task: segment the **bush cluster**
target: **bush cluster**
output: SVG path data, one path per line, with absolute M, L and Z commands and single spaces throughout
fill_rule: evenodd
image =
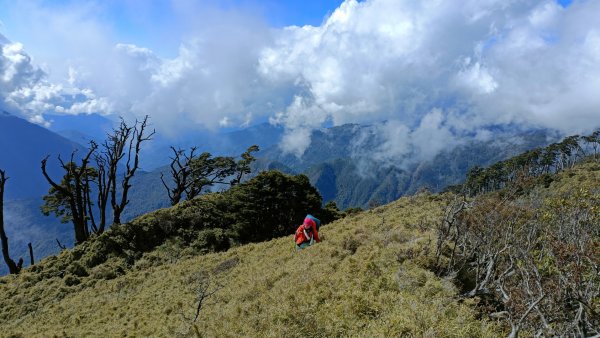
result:
M 463 289 L 463 296 L 478 299 L 483 311 L 492 318 L 501 319 L 506 323 L 512 337 L 516 337 L 519 332 L 537 336 L 591 336 L 600 334 L 600 296 L 598 268 L 600 264 L 600 186 L 597 174 L 588 182 L 583 174 L 575 175 L 573 171 L 556 178 L 572 182 L 577 179 L 577 186 L 563 191 L 554 186 L 549 189 L 540 188 L 525 196 L 521 195 L 518 184 L 501 191 L 482 195 L 470 200 L 457 200 L 448 207 L 445 218 L 438 228 L 437 264 L 439 274 L 454 277 Z M 592 174 L 594 165 L 591 163 L 584 167 Z
M 173 207 L 159 210 L 140 217 L 129 223 L 115 225 L 102 234 L 77 246 L 61 260 L 61 267 L 53 270 L 53 275 L 66 273 L 70 276 L 79 277 L 88 276 L 88 271 L 112 258 L 117 258 L 130 267 L 145 253 L 153 250 L 167 241 L 176 241 L 183 248 L 187 248 L 185 252 L 203 254 L 209 252 L 222 251 L 241 244 L 263 241 L 293 233 L 308 212 L 323 218 L 325 224 L 340 217 L 336 206 L 321 207 L 322 199 L 318 192 L 304 175 L 292 176 L 276 171 L 268 171 L 261 173 L 252 179 L 223 192 L 204 195 L 189 201 L 184 201 Z M 113 274 L 96 272 L 93 276 L 107 276 L 114 279 Z M 70 277 L 69 285 L 78 283 Z

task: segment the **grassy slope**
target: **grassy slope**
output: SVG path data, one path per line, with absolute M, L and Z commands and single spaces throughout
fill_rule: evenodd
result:
M 10 276 L 0 280 L 0 335 L 47 336 L 106 336 L 146 335 L 163 336 L 194 335 L 193 319 L 195 312 L 194 288 L 199 284 L 198 272 L 204 271 L 214 285 L 222 283 L 223 287 L 205 302 L 195 327 L 205 336 L 394 336 L 405 334 L 432 336 L 478 337 L 497 335 L 492 324 L 475 320 L 475 312 L 465 304 L 458 304 L 454 297 L 457 291 L 451 283 L 437 278 L 430 272 L 418 267 L 411 257 L 424 258 L 417 254 L 426 248 L 432 235 L 418 226 L 436 222 L 445 203 L 440 196 L 421 195 L 410 198 L 404 198 L 386 206 L 338 221 L 322 228 L 323 242 L 304 251 L 295 252 L 290 237 L 276 239 L 269 242 L 238 247 L 227 252 L 190 257 L 178 257 L 178 250 L 171 245 L 165 245 L 137 262 L 132 272 L 112 280 L 97 280 L 87 276 L 79 286 L 66 286 L 64 280 L 57 277 L 37 282 L 35 273 L 25 272 L 18 277 Z M 170 264 L 152 264 L 170 260 Z
M 306 250 L 295 252 L 290 236 L 263 243 L 246 245 L 222 253 L 192 256 L 189 249 L 182 251 L 173 243 L 166 244 L 137 261 L 133 269 L 122 276 L 107 280 L 98 278 L 109 275 L 114 266 L 110 261 L 97 267 L 76 286 L 66 286 L 66 280 L 58 277 L 40 280 L 39 275 L 29 270 L 18 276 L 0 278 L 0 336 L 194 336 L 196 331 L 205 336 L 313 336 L 378 336 L 481 337 L 503 335 L 493 323 L 477 320 L 475 310 L 467 304 L 458 302 L 454 285 L 422 268 L 432 256 L 432 227 L 439 221 L 445 202 L 445 196 L 421 194 L 414 197 L 404 198 L 382 207 L 337 221 L 322 228 L 323 242 Z M 581 187 L 588 187 L 594 194 L 600 191 L 600 164 L 588 163 L 557 175 L 548 189 L 538 188 L 531 194 L 537 198 L 548 196 L 568 196 Z M 203 272 L 213 286 L 219 284 L 224 286 L 205 302 L 195 327 L 193 321 L 195 313 L 195 289 L 200 283 L 199 272 Z M 51 258 L 40 264 L 47 264 L 71 254 L 65 251 L 57 258 Z

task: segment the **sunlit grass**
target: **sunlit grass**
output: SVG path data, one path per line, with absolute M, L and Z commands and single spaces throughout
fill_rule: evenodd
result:
M 337 221 L 322 228 L 323 242 L 303 251 L 295 251 L 291 236 L 263 243 L 241 246 L 222 253 L 194 256 L 189 249 L 178 250 L 176 243 L 167 243 L 137 261 L 132 269 L 124 275 L 108 280 L 100 278 L 106 271 L 120 266 L 118 259 L 110 260 L 92 270 L 88 276 L 79 276 L 76 285 L 66 286 L 66 278 L 56 277 L 41 280 L 36 273 L 26 271 L 20 276 L 3 278 L 0 283 L 1 302 L 0 321 L 2 336 L 183 336 L 261 336 L 276 337 L 387 336 L 470 337 L 497 336 L 491 323 L 475 320 L 475 310 L 456 300 L 457 291 L 451 282 L 439 279 L 422 267 L 431 256 L 432 238 L 431 228 L 439 219 L 445 202 L 443 197 L 423 194 L 415 197 L 401 199 L 391 204 Z M 204 301 L 197 321 L 193 322 L 197 306 L 195 290 L 199 272 L 203 272 L 219 291 Z
M 24 270 L 21 275 L 0 277 L 0 337 L 63 336 L 162 336 L 167 337 L 190 336 L 223 337 L 249 336 L 260 337 L 321 337 L 344 336 L 375 337 L 403 336 L 444 337 L 492 337 L 504 335 L 497 323 L 478 319 L 477 310 L 467 300 L 461 302 L 456 287 L 448 280 L 438 278 L 427 268 L 432 266 L 435 236 L 432 230 L 438 223 L 450 196 L 421 194 L 401 199 L 388 205 L 342 219 L 321 228 L 323 242 L 302 251 L 295 250 L 291 235 L 262 243 L 240 246 L 225 252 L 201 255 L 190 247 L 182 247 L 176 240 L 170 240 L 131 263 L 120 257 L 112 257 L 99 265 L 86 269 L 80 265 L 77 255 L 83 260 L 94 255 L 70 250 L 46 259 L 35 267 Z M 581 186 L 589 187 L 597 194 L 600 180 L 600 168 L 597 163 L 588 163 L 557 175 L 548 187 L 533 190 L 530 198 L 542 199 L 551 195 L 569 196 Z M 217 291 L 204 300 L 196 322 L 198 286 L 208 281 L 208 291 Z

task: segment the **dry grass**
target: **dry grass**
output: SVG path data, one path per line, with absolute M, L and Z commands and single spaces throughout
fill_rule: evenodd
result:
M 497 328 L 492 323 L 475 319 L 475 311 L 467 304 L 457 302 L 457 291 L 451 282 L 437 278 L 425 268 L 432 256 L 429 249 L 433 247 L 431 229 L 440 216 L 445 202 L 443 196 L 422 194 L 337 221 L 321 228 L 323 242 L 302 251 L 295 251 L 291 236 L 263 243 L 246 245 L 221 253 L 195 256 L 178 251 L 176 243 L 168 243 L 138 260 L 132 270 L 110 280 L 99 278 L 108 271 L 93 271 L 87 276 L 76 276 L 77 271 L 70 272 L 73 281 L 67 285 L 67 276 L 40 280 L 36 273 L 27 270 L 20 276 L 10 276 L 0 279 L 0 336 L 49 336 L 91 336 L 238 337 L 321 337 L 344 336 L 373 337 L 408 336 L 431 337 L 487 337 L 498 336 Z M 197 288 L 207 282 L 215 293 L 204 301 L 197 322 L 193 322 L 197 307 Z M 121 263 L 116 259 L 94 269 L 110 270 Z

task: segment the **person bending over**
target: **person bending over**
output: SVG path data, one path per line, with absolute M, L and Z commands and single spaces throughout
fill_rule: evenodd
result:
M 298 227 L 295 233 L 295 237 L 296 249 L 303 249 L 310 246 L 316 242 L 320 242 L 318 231 L 321 221 L 310 214 L 305 217 L 303 224 Z

